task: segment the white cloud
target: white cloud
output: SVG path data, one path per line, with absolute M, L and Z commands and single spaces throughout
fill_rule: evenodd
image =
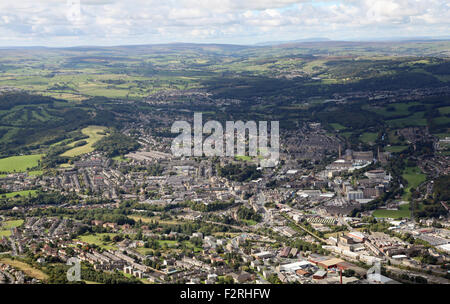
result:
M 336 39 L 398 36 L 407 35 L 447 35 L 450 22 L 450 5 L 447 0 L 343 0 L 339 1 L 297 0 L 165 0 L 67 0 L 0 0 L 0 45 L 23 44 L 47 44 L 51 45 L 153 43 L 174 41 L 248 43 L 264 40 L 281 40 L 296 39 L 315 36 L 322 36 Z

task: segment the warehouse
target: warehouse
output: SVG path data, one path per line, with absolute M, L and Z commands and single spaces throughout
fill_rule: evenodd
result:
M 310 262 L 306 261 L 300 261 L 298 262 L 290 263 L 288 264 L 280 265 L 280 271 L 291 272 L 295 272 L 296 270 L 304 268 L 309 266 L 312 265 Z
M 328 270 L 326 269 L 335 268 L 337 267 L 337 264 L 344 262 L 342 259 L 334 258 L 326 260 L 325 260 L 318 263 L 317 265 L 322 268 Z
M 313 274 L 313 279 L 323 279 L 327 276 L 327 272 L 323 270 L 321 270 L 317 271 L 317 272 Z

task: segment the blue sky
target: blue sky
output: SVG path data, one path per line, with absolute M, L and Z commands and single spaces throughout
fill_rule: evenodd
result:
M 0 46 L 33 46 L 116 45 L 179 42 L 250 44 L 267 41 L 280 41 L 301 39 L 313 37 L 323 37 L 336 40 L 366 40 L 393 37 L 447 36 L 450 28 L 450 2 L 446 0 L 346 0 L 338 1 L 284 0 L 110 0 L 0 0 Z

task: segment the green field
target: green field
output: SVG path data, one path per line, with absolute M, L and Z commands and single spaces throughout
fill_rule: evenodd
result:
M 120 162 L 126 162 L 130 160 L 127 158 L 122 157 L 124 156 L 116 156 L 112 158 L 114 160 Z
M 72 157 L 88 153 L 94 151 L 93 145 L 98 141 L 106 135 L 98 134 L 104 132 L 105 132 L 106 128 L 101 126 L 90 126 L 83 129 L 82 133 L 90 137 L 84 141 L 88 143 L 82 146 L 76 147 L 67 151 L 60 156 L 63 156 Z
M 378 136 L 378 133 L 368 132 L 364 132 L 366 133 L 361 134 L 360 139 L 362 142 L 367 143 L 374 143 L 376 140 Z
M 410 114 L 412 114 L 411 113 L 408 108 L 412 106 L 416 106 L 421 104 L 420 103 L 414 102 L 411 102 L 407 103 L 394 103 L 382 108 L 369 108 L 367 109 L 386 118 L 394 117 L 399 116 L 406 116 Z
M 395 146 L 396 145 L 392 146 L 385 147 L 385 150 L 392 153 L 401 152 L 409 147 L 407 146 L 401 145 Z
M 405 200 L 409 200 L 410 196 L 410 190 L 411 188 L 415 188 L 420 185 L 420 184 L 426 180 L 426 175 L 420 172 L 422 171 L 417 167 L 407 167 L 403 173 L 402 176 L 405 180 L 407 180 L 408 184 L 405 190 L 405 193 L 403 197 Z
M 0 172 L 6 172 L 10 173 L 15 172 L 24 172 L 39 165 L 38 162 L 44 154 L 36 154 L 34 155 L 13 156 L 6 158 L 0 159 Z
M 402 199 L 406 201 L 410 200 L 411 196 L 410 189 L 415 188 L 419 185 L 426 180 L 426 175 L 422 173 L 418 167 L 407 167 L 403 172 L 402 176 L 408 183 L 405 189 L 404 188 L 405 192 Z M 379 217 L 392 218 L 397 219 L 395 218 L 409 217 L 410 215 L 409 204 L 400 205 L 398 210 L 393 210 L 379 209 L 374 212 L 372 216 Z
M 346 129 L 346 127 L 338 123 L 330 123 L 330 126 L 334 128 L 336 131 L 340 131 L 341 130 Z
M 39 176 L 43 174 L 44 172 L 41 170 L 36 170 L 32 171 L 29 171 L 27 172 L 29 176 Z
M 243 219 L 245 220 L 240 220 L 243 222 L 247 225 L 249 226 L 253 226 L 257 224 L 257 222 L 253 220 L 247 220 Z
M 38 190 L 26 190 L 22 191 L 12 192 L 10 193 L 0 194 L 0 197 L 12 198 L 18 196 L 24 197 L 28 197 L 29 195 L 34 196 L 36 195 L 37 191 Z
M 450 114 L 450 106 L 445 106 L 447 107 L 442 107 L 438 109 L 441 114 L 443 115 Z
M 397 128 L 409 127 L 418 126 L 425 126 L 427 125 L 427 121 L 424 117 L 424 112 L 418 111 L 420 112 L 416 112 L 408 117 L 390 120 L 387 120 L 386 123 L 392 127 Z
M 396 219 L 401 218 L 405 218 L 410 216 L 409 204 L 403 204 L 405 205 L 400 205 L 398 210 L 393 210 L 379 209 L 374 211 L 373 214 L 374 217 L 385 218 L 391 218 Z
M 438 125 L 446 125 L 450 124 L 450 117 L 444 116 L 439 117 L 433 118 L 433 122 Z
M 93 244 L 98 246 L 104 249 L 111 250 L 109 249 L 116 250 L 117 248 L 113 242 L 103 242 L 102 238 L 107 235 L 111 238 L 112 238 L 118 234 L 115 233 L 97 233 L 99 234 L 95 234 L 83 235 L 78 238 L 78 240 L 85 242 L 89 244 Z
M 11 231 L 9 230 L 0 230 L 0 238 L 5 237 L 9 237 L 11 235 Z
M 21 226 L 24 222 L 23 220 L 10 220 L 8 221 L 0 222 L 0 238 L 4 236 L 8 238 L 11 234 L 11 228 L 13 228 Z

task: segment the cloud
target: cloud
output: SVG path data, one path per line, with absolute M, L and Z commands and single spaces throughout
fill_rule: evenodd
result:
M 39 0 L 1 0 L 0 5 L 0 45 L 13 44 L 45 44 L 49 45 L 152 43 L 176 41 L 197 42 L 209 42 L 250 43 L 265 40 L 285 40 L 319 36 L 336 39 L 361 38 L 415 35 L 446 35 L 450 24 L 450 5 L 447 0 L 343 0 L 339 1 L 295 0 L 152 0 Z

